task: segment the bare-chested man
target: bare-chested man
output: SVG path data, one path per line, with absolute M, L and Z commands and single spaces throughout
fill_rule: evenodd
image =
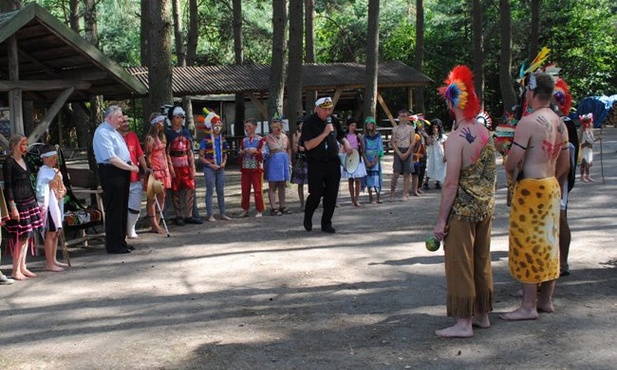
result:
M 538 312 L 553 312 L 552 296 L 554 291 L 555 281 L 559 276 L 559 226 L 561 191 L 559 184 L 563 184 L 569 169 L 568 133 L 565 125 L 549 106 L 555 84 L 552 76 L 545 73 L 534 73 L 527 78 L 526 99 L 533 111 L 519 121 L 505 165 L 507 177 L 516 182 L 511 207 L 509 233 L 509 265 L 512 276 L 523 283 L 523 297 L 521 306 L 512 312 L 500 316 L 505 320 L 531 320 L 538 318 Z M 537 286 L 541 283 L 539 293 Z
M 413 171 L 413 162 L 412 153 L 415 142 L 415 129 L 410 125 L 409 118 L 409 112 L 405 109 L 398 111 L 399 123 L 397 127 L 393 128 L 391 143 L 394 150 L 394 154 L 393 175 L 391 181 L 391 192 L 389 200 L 390 202 L 394 201 L 398 179 L 401 173 L 404 177 L 404 186 L 402 198 L 403 201 L 407 201 L 410 189 L 411 175 Z
M 494 207 L 494 197 L 496 177 L 495 152 L 494 146 L 490 133 L 486 127 L 476 121 L 476 116 L 480 109 L 479 101 L 475 92 L 471 70 L 466 66 L 457 66 L 450 73 L 440 91 L 456 119 L 456 129 L 448 137 L 445 147 L 448 164 L 441 194 L 441 201 L 437 220 L 434 230 L 434 238 L 444 241 L 444 249 L 447 290 L 447 315 L 456 318 L 457 322 L 450 327 L 434 332 L 441 337 L 473 337 L 473 326 L 484 328 L 491 327 L 488 314 L 492 309 L 493 283 L 490 252 L 490 240 Z

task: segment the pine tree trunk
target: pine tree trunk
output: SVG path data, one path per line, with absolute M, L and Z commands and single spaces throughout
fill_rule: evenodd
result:
M 512 34 L 511 15 L 510 0 L 500 0 L 501 37 L 500 67 L 499 72 L 500 90 L 501 90 L 504 106 L 504 112 L 512 112 L 513 108 L 517 102 L 517 98 L 513 86 L 513 77 L 511 76 L 512 62 L 512 56 L 511 52 L 512 44 Z
M 287 24 L 287 0 L 279 0 L 273 2 L 273 30 L 272 53 L 272 59 L 268 103 L 268 119 L 270 122 L 273 115 L 282 115 L 283 105 L 283 97 L 285 85 L 286 66 L 285 62 L 286 50 Z
M 287 84 L 287 103 L 286 114 L 289 120 L 290 126 L 290 132 L 297 119 L 303 115 L 303 78 L 302 74 L 303 58 L 303 43 L 304 29 L 303 25 L 304 11 L 304 0 L 291 0 L 289 10 L 289 22 L 290 26 L 289 45 L 289 59 Z
M 242 7 L 241 0 L 233 0 L 233 24 L 234 46 L 234 60 L 236 65 L 240 65 L 244 64 L 244 56 L 243 51 L 244 47 L 242 35 Z M 233 133 L 234 136 L 244 136 L 244 131 L 243 125 L 245 118 L 245 97 L 244 93 L 240 92 L 235 94 L 234 132 Z
M 474 63 L 473 67 L 474 75 L 474 80 L 476 92 L 480 101 L 481 109 L 484 105 L 484 58 L 483 35 L 483 17 L 482 12 L 483 12 L 481 0 L 473 0 L 472 18 L 473 42 L 473 59 Z
M 171 40 L 172 26 L 170 17 L 171 11 L 171 5 L 169 0 L 151 1 L 149 17 L 150 22 L 149 33 L 149 71 L 148 75 L 149 83 L 149 101 L 148 108 L 149 112 L 159 112 L 161 106 L 172 103 L 172 76 L 171 53 Z
M 414 67 L 419 73 L 423 73 L 424 49 L 424 13 L 423 0 L 416 0 L 416 47 Z M 415 112 L 425 112 L 424 101 L 424 87 L 416 87 L 414 90 L 414 94 Z
M 314 27 L 315 9 L 314 0 L 305 0 L 305 63 L 315 63 Z M 317 91 L 313 90 L 307 91 L 305 98 L 306 116 L 314 111 L 314 103 L 317 99 Z
M 366 52 L 366 73 L 364 101 L 364 115 L 365 117 L 369 116 L 376 117 L 377 83 L 378 85 L 378 61 L 379 39 L 379 0 L 369 0 L 368 25 L 368 36 Z

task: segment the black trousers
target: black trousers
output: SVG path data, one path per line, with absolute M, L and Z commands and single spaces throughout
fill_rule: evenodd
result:
M 308 188 L 309 194 L 306 201 L 305 208 L 305 218 L 312 219 L 313 214 L 319 205 L 321 199 L 323 196 L 323 205 L 324 209 L 321 221 L 321 228 L 332 226 L 332 217 L 335 209 L 339 190 L 341 175 L 340 162 L 338 158 L 325 162 L 314 161 L 308 158 Z
M 112 165 L 99 165 L 98 169 L 99 171 L 100 182 L 103 190 L 103 200 L 105 212 L 105 246 L 108 251 L 119 251 L 127 248 L 126 240 L 127 226 L 128 204 L 130 180 L 130 171 L 120 169 Z

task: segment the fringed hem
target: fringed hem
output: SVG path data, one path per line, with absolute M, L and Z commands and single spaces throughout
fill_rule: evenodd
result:
M 472 317 L 477 313 L 487 313 L 493 311 L 492 298 L 492 291 L 488 290 L 479 294 L 475 297 L 460 297 L 448 295 L 447 300 L 447 316 L 457 318 L 468 318 Z

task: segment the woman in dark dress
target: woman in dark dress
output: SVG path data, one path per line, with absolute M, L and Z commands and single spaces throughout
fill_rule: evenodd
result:
M 11 137 L 9 142 L 11 153 L 3 165 L 4 185 L 4 196 L 8 207 L 9 215 L 3 221 L 4 226 L 8 233 L 9 239 L 9 245 L 13 261 L 12 277 L 17 280 L 35 277 L 37 275 L 26 268 L 26 257 L 28 244 L 32 244 L 34 233 L 44 231 L 42 215 L 36 199 L 30 178 L 31 173 L 26 164 L 24 158 L 28 148 L 28 140 L 25 136 L 17 134 Z

